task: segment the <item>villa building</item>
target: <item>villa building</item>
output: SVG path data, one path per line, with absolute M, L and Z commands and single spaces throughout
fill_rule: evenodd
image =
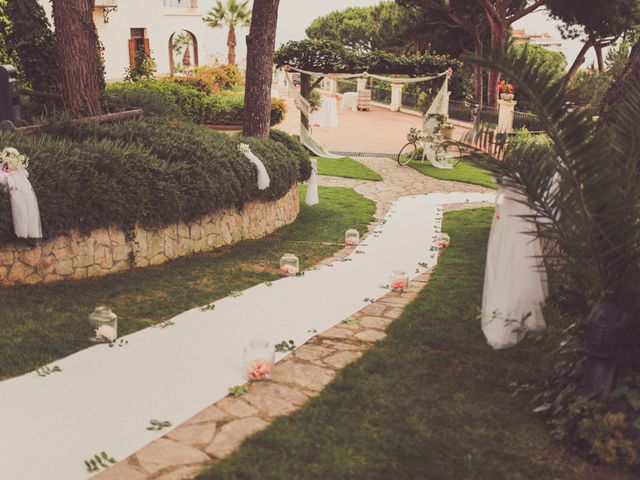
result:
M 143 49 L 153 57 L 157 65 L 157 75 L 165 75 L 179 73 L 192 66 L 217 63 L 226 63 L 226 38 L 227 32 L 225 28 L 212 29 L 204 23 L 203 18 L 214 3 L 214 0 L 95 0 L 94 20 L 100 40 L 104 49 L 106 80 L 111 81 L 121 79 L 125 74 L 126 68 L 133 64 L 136 49 Z M 38 0 L 47 13 L 51 18 L 51 6 L 49 0 Z
M 512 33 L 513 43 L 517 44 L 522 43 L 539 45 L 549 50 L 558 52 L 562 50 L 562 41 L 553 37 L 546 32 L 542 34 L 528 34 L 525 29 L 514 29 Z

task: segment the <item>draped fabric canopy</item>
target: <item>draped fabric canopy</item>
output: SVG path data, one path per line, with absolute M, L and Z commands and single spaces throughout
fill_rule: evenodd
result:
M 448 80 L 452 73 L 452 69 L 430 76 L 407 78 L 371 74 L 364 72 L 351 74 L 315 72 L 300 69 L 290 66 L 286 66 L 284 71 L 287 82 L 287 87 L 289 92 L 292 96 L 296 105 L 300 110 L 306 120 L 306 124 L 301 120 L 300 132 L 301 143 L 316 155 L 327 158 L 342 158 L 330 153 L 325 146 L 313 138 L 310 130 L 307 126 L 310 122 L 310 114 L 311 108 L 309 103 L 294 86 L 289 71 L 294 71 L 302 74 L 311 75 L 323 76 L 334 80 L 362 78 L 371 78 L 395 84 L 406 84 L 424 82 L 434 80 L 438 78 L 444 77 L 444 83 L 434 101 L 425 118 L 425 131 L 426 129 L 428 115 L 432 113 L 437 113 L 448 116 L 449 99 L 448 94 Z

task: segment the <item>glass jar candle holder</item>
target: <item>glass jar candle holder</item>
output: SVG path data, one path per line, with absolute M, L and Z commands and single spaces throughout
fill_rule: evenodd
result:
M 293 254 L 287 252 L 280 260 L 280 271 L 282 275 L 288 276 L 292 276 L 296 275 L 299 271 L 299 259 Z
M 274 349 L 267 340 L 254 340 L 244 349 L 243 356 L 243 363 L 244 379 L 252 381 L 259 381 L 270 380 L 275 359 L 274 356 Z
M 438 248 L 447 248 L 449 245 L 450 241 L 450 237 L 448 234 L 444 233 L 440 233 L 437 238 L 436 243 L 436 244 Z
M 394 270 L 390 276 L 390 282 L 389 286 L 392 291 L 397 292 L 404 292 L 408 288 L 409 284 L 409 278 L 405 271 L 398 270 Z
M 359 245 L 360 241 L 360 236 L 358 230 L 354 229 L 350 229 L 346 231 L 345 236 L 345 244 L 348 246 L 355 246 Z
M 114 341 L 117 337 L 117 331 L 118 325 L 117 320 L 117 316 L 109 307 L 103 306 L 97 306 L 89 316 L 89 323 L 94 329 L 96 337 L 99 341 Z

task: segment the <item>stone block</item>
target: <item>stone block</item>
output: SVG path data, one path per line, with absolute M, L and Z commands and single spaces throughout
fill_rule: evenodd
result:
M 223 458 L 227 456 L 240 446 L 243 441 L 251 435 L 267 427 L 268 423 L 259 418 L 253 417 L 249 417 L 230 422 L 223 426 L 215 437 L 213 441 L 205 450 L 208 454 L 218 458 Z
M 166 438 L 162 438 L 153 442 L 137 452 L 136 457 L 141 467 L 152 475 L 161 470 L 168 467 L 180 465 L 189 465 L 206 462 L 210 459 L 206 454 L 201 451 L 194 448 Z

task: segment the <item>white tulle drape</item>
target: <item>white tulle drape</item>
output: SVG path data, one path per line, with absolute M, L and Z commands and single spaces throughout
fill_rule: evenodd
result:
M 28 179 L 28 173 L 26 169 L 22 168 L 18 170 L 10 172 L 0 172 L 0 187 L 5 187 L 9 191 L 15 235 L 19 238 L 42 238 L 42 231 L 41 222 L 37 198 L 32 186 Z
M 319 203 L 318 184 L 317 163 L 318 162 L 314 159 L 311 160 L 312 168 L 312 172 L 308 182 L 307 191 L 305 199 L 305 203 L 309 206 L 315 205 Z
M 448 84 L 449 76 L 446 75 L 443 84 L 425 115 L 423 126 L 423 132 L 429 135 L 433 135 L 436 128 L 439 125 L 440 121 L 435 115 L 441 115 L 448 118 L 449 114 L 449 88 Z M 430 145 L 424 147 L 429 149 L 426 153 L 426 157 L 434 167 L 441 169 L 454 169 L 453 165 L 447 162 L 439 162 L 436 157 L 436 153 Z
M 331 154 L 324 145 L 314 139 L 313 138 L 310 130 L 309 130 L 302 121 L 300 124 L 300 137 L 301 143 L 317 156 L 334 159 L 343 158 L 340 156 Z M 296 105 L 306 119 L 308 125 L 310 123 L 310 116 L 311 108 L 309 103 L 300 93 L 295 87 L 289 73 L 285 71 L 285 75 L 289 92 L 293 98 Z
M 482 308 L 482 329 L 489 345 L 495 349 L 502 349 L 516 345 L 528 331 L 534 331 L 546 327 L 542 309 L 548 293 L 546 272 L 541 259 L 541 247 L 539 241 L 534 235 L 535 225 L 522 216 L 532 215 L 532 211 L 525 203 L 522 195 L 510 189 L 502 188 L 498 193 L 496 199 L 496 209 L 488 244 Z
M 241 144 L 237 147 L 249 161 L 256 167 L 257 171 L 257 185 L 259 190 L 264 190 L 268 188 L 270 184 L 270 178 L 265 166 L 261 160 L 251 151 L 249 146 L 245 144 Z

